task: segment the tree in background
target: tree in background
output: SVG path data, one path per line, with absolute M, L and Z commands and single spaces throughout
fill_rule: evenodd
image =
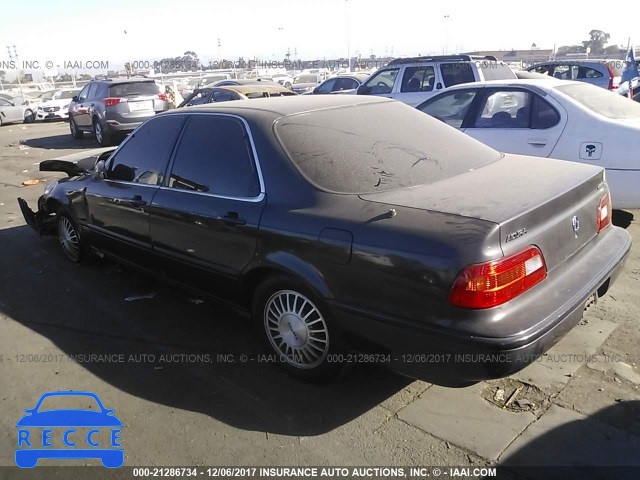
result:
M 605 46 L 610 38 L 610 34 L 606 33 L 601 30 L 594 29 L 589 32 L 590 39 L 586 41 L 583 41 L 582 44 L 585 50 L 590 47 L 591 54 L 601 54 L 605 52 Z

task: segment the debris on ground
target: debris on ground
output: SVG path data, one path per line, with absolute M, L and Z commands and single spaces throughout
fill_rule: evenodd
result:
M 126 302 L 130 302 L 145 299 L 153 299 L 156 295 L 155 291 L 147 294 L 135 295 L 124 298 Z
M 40 183 L 40 180 L 36 179 L 29 179 L 22 182 L 23 187 L 24 186 L 31 186 L 36 185 Z
M 517 413 L 529 411 L 535 414 L 545 410 L 550 403 L 550 397 L 534 385 L 510 378 L 501 379 L 490 381 L 482 393 L 483 398 L 491 404 L 501 409 Z
M 493 399 L 497 402 L 504 402 L 504 398 L 505 392 L 503 389 L 499 388 L 497 389 L 496 390 Z
M 198 305 L 204 303 L 204 300 L 198 299 L 189 299 L 190 302 L 195 304 Z

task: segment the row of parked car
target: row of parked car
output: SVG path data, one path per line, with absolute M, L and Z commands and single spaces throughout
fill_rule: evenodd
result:
M 348 74 L 334 76 L 306 91 L 303 95 L 342 94 L 371 95 L 395 99 L 431 115 L 502 152 L 560 159 L 601 166 L 606 168 L 615 208 L 640 208 L 640 192 L 635 186 L 640 180 L 640 166 L 627 152 L 638 148 L 640 128 L 640 105 L 610 91 L 611 79 L 603 83 L 595 73 L 599 63 L 592 62 L 581 67 L 588 82 L 557 78 L 555 64 L 531 67 L 532 74 L 514 72 L 506 65 L 492 57 L 473 57 L 459 55 L 397 59 L 368 77 Z M 132 78 L 95 80 L 86 85 L 69 106 L 71 134 L 77 139 L 91 132 L 102 146 L 110 145 L 152 116 L 171 107 L 165 95 L 152 79 Z M 225 79 L 195 90 L 179 104 L 180 108 L 198 105 L 259 98 L 296 96 L 295 92 L 270 78 Z M 539 74 L 548 66 L 551 76 Z

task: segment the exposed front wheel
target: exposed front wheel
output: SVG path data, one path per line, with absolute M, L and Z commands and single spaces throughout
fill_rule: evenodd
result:
M 303 379 L 326 379 L 339 372 L 342 366 L 336 353 L 343 351 L 343 341 L 337 326 L 330 317 L 330 313 L 322 300 L 295 281 L 286 277 L 279 276 L 267 279 L 256 291 L 252 309 L 255 322 L 267 346 L 273 354 L 274 360 L 292 374 Z
M 65 214 L 57 214 L 57 229 L 59 242 L 63 251 L 69 260 L 75 263 L 79 263 L 84 259 L 85 253 L 85 249 L 80 234 L 79 230 L 71 218 Z
M 32 110 L 27 109 L 25 112 L 24 117 L 24 123 L 30 123 L 34 122 L 35 118 L 34 114 Z

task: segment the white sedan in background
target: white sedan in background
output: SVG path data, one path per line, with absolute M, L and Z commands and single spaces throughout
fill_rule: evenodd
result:
M 60 89 L 47 96 L 45 101 L 38 107 L 36 115 L 36 120 L 39 121 L 55 119 L 69 119 L 69 114 L 68 109 L 73 97 L 78 95 L 81 89 Z
M 550 79 L 538 80 L 505 80 L 470 83 L 452 87 L 416 107 L 499 151 L 509 153 L 553 158 L 601 166 L 605 168 L 614 208 L 640 208 L 640 104 L 601 88 L 581 82 Z M 522 172 L 531 176 L 534 182 L 536 172 Z

